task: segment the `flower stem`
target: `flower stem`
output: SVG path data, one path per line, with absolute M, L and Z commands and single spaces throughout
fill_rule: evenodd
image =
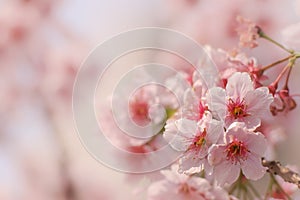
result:
M 255 188 L 250 182 L 249 180 L 245 178 L 242 172 L 240 172 L 240 175 L 238 179 L 232 186 L 229 191 L 229 195 L 230 194 L 236 193 L 236 195 L 238 198 L 247 199 L 253 199 L 253 197 L 257 197 L 254 199 L 258 199 L 261 200 L 262 198 L 258 191 Z
M 237 189 L 238 183 L 237 182 L 233 184 L 233 185 L 230 189 L 228 193 L 230 194 L 234 194 L 232 193 Z
M 293 57 L 293 55 L 289 55 L 289 56 L 275 62 L 263 67 L 264 68 L 259 69 L 263 72 L 266 71 L 268 69 L 272 68 L 272 67 L 277 65 L 288 60 L 292 57 Z
M 284 68 L 273 83 L 270 85 L 273 85 L 276 89 L 278 85 L 278 84 L 280 80 L 288 69 L 292 66 L 293 66 L 294 62 L 292 62 L 290 61 Z
M 260 28 L 258 31 L 258 33 L 260 37 L 265 39 L 269 41 L 277 46 L 291 54 L 295 53 L 294 52 L 294 50 L 287 49 L 286 47 L 274 40 L 263 32 Z
M 286 90 L 288 90 L 288 83 L 292 69 L 296 59 L 296 57 L 292 58 L 290 61 L 290 65 L 286 79 L 285 84 L 283 88 Z

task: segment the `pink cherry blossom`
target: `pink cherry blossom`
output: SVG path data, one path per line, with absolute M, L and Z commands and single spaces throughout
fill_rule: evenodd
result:
M 203 100 L 201 92 L 199 90 L 203 89 L 199 86 L 194 89 L 195 90 L 191 89 L 186 90 L 185 94 L 184 95 L 184 103 L 182 107 L 182 113 L 183 117 L 191 120 L 198 121 L 204 116 L 206 111 L 207 111 L 207 106 L 204 99 Z
M 219 87 L 215 87 L 209 90 L 207 97 L 208 106 L 209 110 L 213 112 L 220 120 L 224 120 L 227 128 L 230 124 L 236 121 L 241 122 L 245 122 L 246 126 L 250 129 L 254 129 L 261 125 L 261 118 L 265 116 L 269 111 L 269 107 L 273 100 L 273 98 L 269 91 L 267 87 L 262 87 L 254 89 L 253 83 L 250 78 L 249 74 L 245 73 L 236 72 L 229 78 L 225 89 Z
M 129 113 L 133 121 L 141 126 L 149 123 L 150 121 L 149 115 L 150 103 L 150 102 L 155 100 L 154 95 L 147 93 L 144 88 L 144 90 L 141 90 L 134 95 L 130 100 L 129 105 Z
M 30 7 L 23 8 L 23 6 L 10 2 L 7 4 L 1 5 L 0 18 L 0 29 L 2 36 L 0 39 L 0 55 L 8 52 L 16 54 L 20 49 L 24 48 L 29 48 L 31 44 L 28 43 L 32 42 L 30 37 L 36 33 L 36 28 L 40 25 L 41 19 L 39 13 L 34 9 Z
M 260 67 L 257 61 L 254 57 L 249 57 L 244 53 L 240 52 L 236 50 L 233 52 L 228 52 L 222 49 L 215 49 L 208 46 L 205 47 L 207 53 L 208 53 L 211 58 L 216 66 L 219 72 L 219 76 L 221 83 L 218 85 L 226 85 L 229 77 L 233 75 L 236 72 L 248 72 L 255 84 L 255 88 L 262 86 L 261 81 L 264 81 L 267 77 L 262 74 L 260 70 Z
M 50 14 L 53 9 L 58 4 L 62 2 L 61 0 L 28 0 L 19 0 L 19 2 L 17 2 L 25 7 L 32 7 L 38 10 L 42 15 L 42 16 L 46 16 Z
M 205 169 L 208 174 L 211 172 L 211 168 L 207 161 L 208 150 L 211 145 L 217 143 L 223 135 L 223 128 L 222 123 L 216 120 L 212 119 L 208 113 L 204 118 L 199 121 L 195 121 L 184 118 L 178 119 L 179 120 L 168 121 L 165 128 L 164 137 L 174 149 L 180 151 L 185 151 L 179 161 L 180 170 L 189 173 L 190 170 L 199 172 Z
M 208 181 L 202 178 L 178 173 L 178 166 L 174 164 L 170 170 L 164 170 L 160 172 L 165 176 L 165 179 L 155 182 L 151 184 L 148 190 L 148 200 L 162 200 L 166 199 L 179 200 L 195 200 L 193 199 L 202 200 L 210 200 L 214 199 L 223 200 L 230 200 L 229 195 L 224 190 L 219 187 L 215 187 L 211 185 Z
M 259 35 L 258 33 L 259 29 L 255 23 L 251 21 L 240 16 L 238 16 L 237 19 L 239 25 L 236 30 L 240 37 L 240 46 L 253 48 L 259 45 L 256 40 L 258 37 L 259 39 Z
M 244 123 L 238 122 L 234 122 L 228 129 L 226 133 L 225 140 L 224 144 L 213 145 L 209 152 L 208 160 L 211 165 L 214 166 L 213 173 L 215 179 L 219 185 L 223 185 L 226 183 L 231 184 L 237 180 L 239 176 L 241 170 L 247 179 L 256 180 L 260 179 L 264 175 L 266 171 L 261 163 L 261 158 L 264 154 L 266 150 L 267 143 L 264 136 L 258 132 L 253 132 L 247 129 Z

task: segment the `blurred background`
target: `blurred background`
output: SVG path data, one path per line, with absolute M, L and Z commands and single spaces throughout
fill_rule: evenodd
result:
M 215 48 L 222 48 L 229 51 L 235 48 L 239 42 L 235 30 L 237 14 L 256 22 L 270 35 L 280 41 L 286 41 L 281 33 L 286 27 L 298 23 L 300 18 L 300 4 L 293 0 L 233 0 L 229 1 L 219 0 L 113 0 L 107 1 L 85 0 L 0 0 L 0 151 L 0 200 L 110 200 L 145 199 L 145 188 L 148 182 L 147 175 L 130 175 L 115 171 L 98 162 L 84 149 L 75 130 L 72 113 L 72 90 L 76 74 L 82 62 L 97 45 L 116 34 L 135 28 L 152 26 L 169 28 L 182 32 L 202 44 L 208 44 Z M 300 115 L 299 108 L 285 118 L 290 121 L 287 140 L 279 145 L 277 158 L 283 162 L 300 166 L 300 158 L 297 154 L 300 139 L 297 122 Z M 251 51 L 251 55 L 256 56 L 261 64 L 268 64 L 281 57 L 282 52 L 266 42 L 262 42 L 261 48 Z M 115 67 L 121 71 L 132 67 L 142 56 L 138 54 L 129 58 L 124 62 L 116 62 Z M 293 70 L 291 90 L 299 94 L 299 67 Z

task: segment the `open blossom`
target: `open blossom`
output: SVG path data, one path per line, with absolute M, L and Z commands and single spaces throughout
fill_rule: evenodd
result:
M 179 161 L 179 166 L 181 171 L 188 172 L 190 170 L 200 172 L 204 168 L 207 174 L 211 172 L 211 168 L 207 161 L 208 150 L 211 145 L 216 143 L 222 138 L 223 134 L 223 127 L 221 122 L 216 120 L 212 119 L 209 114 L 199 121 L 195 121 L 183 118 L 167 123 L 165 132 L 164 133 L 164 137 L 169 143 L 173 148 L 179 151 L 185 151 Z
M 229 78 L 225 89 L 218 87 L 211 88 L 208 92 L 207 99 L 208 106 L 209 110 L 213 112 L 220 120 L 224 120 L 227 127 L 234 122 L 245 122 L 247 128 L 254 129 L 261 125 L 261 119 L 259 119 L 269 112 L 269 107 L 273 100 L 273 98 L 269 91 L 267 87 L 262 87 L 254 89 L 253 83 L 250 78 L 249 74 L 245 73 L 236 72 Z
M 232 52 L 228 52 L 222 49 L 216 49 L 212 48 L 209 46 L 205 46 L 205 49 L 214 63 L 217 68 L 219 73 L 219 77 L 222 82 L 218 85 L 226 85 L 229 77 L 233 75 L 236 72 L 245 72 L 249 73 L 250 76 L 254 83 L 255 88 L 262 86 L 261 82 L 267 79 L 267 77 L 261 73 L 260 69 L 260 65 L 257 62 L 256 58 L 252 57 L 246 57 L 248 56 L 244 53 L 238 51 Z
M 0 44 L 0 53 L 6 52 L 12 49 L 15 51 L 19 48 L 23 47 L 27 48 L 31 47 L 29 43 L 32 35 L 36 32 L 37 27 L 39 27 L 41 21 L 39 13 L 31 7 L 24 7 L 10 2 L 5 5 L 1 5 L 0 18 L 0 29 L 1 33 Z M 18 47 L 14 50 L 13 47 Z
M 251 21 L 240 16 L 239 17 L 238 15 L 237 20 L 239 24 L 238 28 L 236 30 L 240 37 L 240 46 L 253 48 L 257 46 L 258 44 L 256 40 L 259 36 L 258 32 L 258 28 L 255 23 Z
M 165 179 L 155 182 L 151 184 L 148 190 L 148 200 L 162 200 L 166 199 L 179 200 L 230 200 L 228 193 L 221 188 L 212 186 L 208 181 L 202 178 L 194 176 L 190 176 L 183 174 L 178 174 L 178 165 L 173 165 L 170 170 L 164 170 L 160 172 L 165 176 Z
M 160 132 L 163 127 L 166 117 L 168 111 L 172 111 L 176 109 L 177 103 L 178 102 L 174 101 L 175 97 L 171 93 L 161 86 L 149 85 L 144 86 L 136 90 L 131 94 L 127 91 L 126 87 L 131 88 L 126 85 L 124 89 L 116 91 L 112 99 L 114 117 L 119 127 L 126 133 L 131 133 L 127 135 L 135 136 L 130 139 L 132 145 L 138 146 L 151 141 L 153 136 Z M 167 97 L 170 101 L 166 101 Z M 130 85 L 135 83 L 129 83 Z
M 184 103 L 182 107 L 182 113 L 183 117 L 191 120 L 198 121 L 205 115 L 205 112 L 207 112 L 207 107 L 206 103 L 202 97 L 202 88 L 199 84 L 198 86 L 194 87 L 194 89 L 189 89 L 185 91 L 184 98 Z
M 247 179 L 256 180 L 260 179 L 264 175 L 266 171 L 261 163 L 261 158 L 264 154 L 266 150 L 267 143 L 264 136 L 261 133 L 249 131 L 246 127 L 244 123 L 236 122 L 229 127 L 226 133 L 225 140 L 225 144 L 213 145 L 209 153 L 208 160 L 211 165 L 214 166 L 213 172 L 215 179 L 219 185 L 223 185 L 226 183 L 231 184 L 237 180 L 239 176 L 241 170 Z

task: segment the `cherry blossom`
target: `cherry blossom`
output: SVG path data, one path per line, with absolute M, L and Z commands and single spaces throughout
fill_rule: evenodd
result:
M 297 76 L 300 44 L 300 24 L 292 13 L 291 4 L 281 0 L 226 1 L 220 0 L 182 0 L 159 2 L 146 4 L 133 2 L 131 7 L 137 10 L 130 21 L 126 19 L 127 12 L 117 12 L 115 3 L 91 5 L 99 12 L 76 12 L 76 6 L 82 11 L 81 1 L 71 2 L 60 0 L 1 0 L 0 17 L 1 102 L 0 111 L 1 124 L 0 169 L 0 199 L 58 199 L 62 200 L 81 199 L 146 199 L 150 200 L 179 199 L 199 199 L 230 200 L 237 199 L 226 192 L 237 186 L 233 194 L 241 193 L 240 198 L 250 197 L 249 180 L 259 180 L 268 168 L 261 165 L 261 157 L 268 159 L 280 158 L 277 154 L 276 146 L 286 139 L 294 140 L 288 133 L 292 129 L 297 130 L 292 124 L 296 117 L 286 118 L 287 113 L 297 108 L 297 92 L 288 89 L 287 84 L 292 89 L 297 88 L 298 82 L 287 78 L 283 88 L 283 79 L 278 80 L 278 86 L 270 91 L 265 87 L 266 74 L 272 83 L 276 77 L 266 69 L 280 70 L 281 64 L 289 63 L 293 69 L 291 79 Z M 156 37 L 158 44 L 169 44 L 176 45 L 178 52 L 165 52 L 155 49 L 137 49 L 144 51 L 135 59 L 136 51 L 128 53 L 132 56 L 122 55 L 120 68 L 108 70 L 100 76 L 107 76 L 109 85 L 99 80 L 105 92 L 95 97 L 95 113 L 101 129 L 112 145 L 131 154 L 141 154 L 138 160 L 130 156 L 122 156 L 113 150 L 104 155 L 135 170 L 148 168 L 153 161 L 157 164 L 168 159 L 170 154 L 159 154 L 159 159 L 151 159 L 148 155 L 169 145 L 182 154 L 174 165 L 163 170 L 141 175 L 124 175 L 101 165 L 86 152 L 74 131 L 71 108 L 72 88 L 82 60 L 96 43 L 103 40 L 112 33 L 150 23 L 179 30 L 204 46 L 204 55 L 196 55 L 192 63 L 186 54 L 193 55 L 194 51 L 186 46 Z M 161 63 L 173 69 L 175 74 L 164 73 L 160 69 L 153 74 L 146 70 L 122 83 L 125 90 L 108 92 L 120 72 L 127 71 L 133 60 L 134 64 Z M 253 199 L 276 199 L 288 199 L 287 194 L 295 197 L 296 186 L 282 181 L 274 172 L 274 179 L 279 183 L 266 194 L 253 195 Z M 150 76 L 162 78 L 162 85 L 154 87 L 144 85 Z M 123 23 L 123 29 L 109 13 L 117 13 L 126 22 L 131 21 L 135 23 Z M 98 101 L 104 101 L 111 95 L 115 95 L 115 110 L 110 102 L 97 105 Z M 152 12 L 152 8 L 156 10 L 155 20 L 139 17 Z M 259 34 L 269 34 L 264 41 L 257 49 Z M 245 53 L 237 46 L 237 32 L 240 37 L 240 47 L 251 47 Z M 140 185 L 145 186 L 140 191 L 142 198 L 130 193 L 131 189 L 138 191 Z M 141 131 L 123 131 L 123 125 L 127 128 L 132 125 Z M 284 44 L 276 41 L 276 34 L 282 32 Z M 283 49 L 288 55 L 284 59 L 276 53 Z M 93 26 L 93 18 L 100 19 L 98 26 Z M 144 179 L 148 184 L 131 185 Z M 91 118 L 81 115 L 89 123 Z M 94 66 L 104 67 L 101 62 Z M 143 131 L 149 123 L 151 128 Z M 96 146 L 98 141 L 90 139 Z M 152 127 L 159 127 L 154 133 Z M 146 56 L 148 51 L 155 51 Z M 133 90 L 126 90 L 129 85 Z M 115 123 L 117 116 L 120 123 Z M 236 18 L 237 14 L 245 16 Z M 81 110 L 87 109 L 83 104 Z M 119 49 L 108 49 L 114 52 Z M 261 63 L 273 64 L 265 66 Z M 263 27 L 264 33 L 258 27 Z M 279 185 L 283 188 L 280 192 Z
M 165 177 L 165 179 L 155 182 L 151 184 L 148 190 L 148 200 L 160 200 L 164 199 L 181 200 L 190 200 L 194 199 L 201 200 L 210 200 L 214 199 L 223 200 L 229 200 L 230 198 L 228 194 L 224 190 L 219 187 L 212 186 L 207 180 L 199 177 L 190 176 L 183 174 L 178 174 L 178 165 L 173 165 L 170 170 L 162 170 L 161 172 Z
M 264 175 L 266 171 L 261 163 L 261 158 L 264 154 L 266 150 L 266 145 L 267 143 L 264 136 L 260 133 L 251 131 L 247 129 L 244 123 L 238 122 L 234 122 L 228 129 L 226 133 L 224 144 L 213 145 L 209 152 L 208 160 L 210 164 L 214 167 L 213 172 L 215 179 L 219 185 L 223 185 L 226 183 L 231 184 L 237 180 L 240 174 L 241 169 L 247 179 L 256 180 L 260 179 Z
M 233 50 L 232 52 L 228 52 L 222 49 L 215 49 L 209 46 L 205 46 L 206 51 L 216 66 L 218 70 L 219 74 L 218 75 L 220 80 L 219 81 L 219 85 L 224 86 L 226 86 L 229 77 L 233 75 L 236 72 L 245 72 L 249 73 L 250 76 L 254 83 L 255 88 L 263 86 L 261 82 L 267 79 L 267 77 L 261 73 L 260 66 L 257 62 L 256 58 L 252 57 L 248 57 L 245 53 L 241 52 L 238 50 Z
M 229 78 L 225 89 L 218 87 L 213 88 L 208 91 L 207 100 L 209 110 L 213 112 L 215 116 L 219 118 L 220 120 L 224 120 L 226 127 L 230 127 L 228 126 L 235 121 L 244 122 L 249 129 L 254 129 L 260 126 L 262 117 L 269 113 L 269 107 L 273 100 L 273 98 L 269 91 L 267 87 L 262 87 L 254 89 L 253 83 L 250 78 L 249 74 L 245 73 L 236 72 Z
M 237 19 L 238 23 L 239 21 L 239 25 L 237 28 L 237 33 L 239 34 L 240 38 L 240 46 L 253 48 L 257 46 L 258 44 L 256 40 L 258 37 L 259 39 L 259 35 L 258 33 L 259 29 L 255 23 L 251 21 L 240 16 L 238 16 Z
M 207 111 L 207 106 L 205 101 L 206 100 L 202 98 L 202 92 L 198 90 L 202 90 L 202 88 L 200 85 L 192 89 L 187 89 L 184 95 L 184 103 L 182 109 L 182 113 L 183 117 L 184 117 L 191 120 L 198 121 L 204 116 Z
M 175 121 L 168 121 L 165 128 L 164 137 L 169 143 L 173 148 L 179 151 L 185 151 L 179 161 L 180 165 L 179 166 L 181 171 L 187 172 L 190 170 L 194 171 L 195 170 L 199 172 L 204 168 L 209 175 L 211 171 L 207 161 L 208 150 L 211 145 L 216 143 L 220 140 L 223 135 L 223 127 L 221 122 L 216 120 L 212 119 L 209 114 L 199 121 L 195 121 L 184 118 L 179 119 Z
M 30 39 L 35 32 L 41 21 L 39 13 L 34 9 L 30 7 L 23 8 L 23 6 L 10 2 L 7 4 L 1 5 L 0 24 L 0 29 L 2 36 L 0 39 L 0 55 L 10 52 L 16 54 L 19 50 L 23 48 L 27 48 L 31 47 L 33 42 Z

